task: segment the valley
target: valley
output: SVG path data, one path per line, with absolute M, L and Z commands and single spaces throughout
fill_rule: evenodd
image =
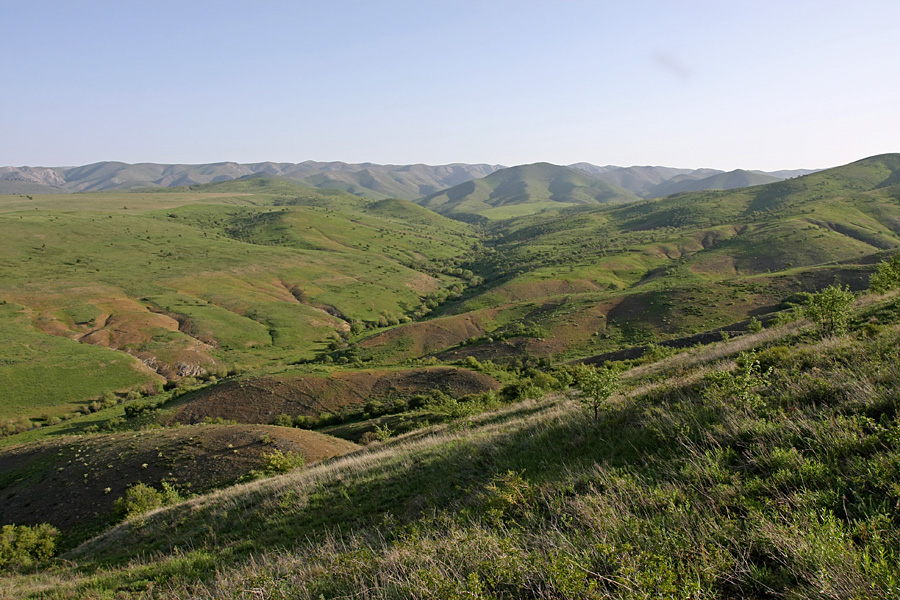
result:
M 340 597 L 366 588 L 372 597 L 755 597 L 865 597 L 897 595 L 898 379 L 900 320 L 897 291 L 870 288 L 900 247 L 900 154 L 884 154 L 826 170 L 781 173 L 553 165 L 347 165 L 343 163 L 277 163 L 184 170 L 109 163 L 92 170 L 3 171 L 3 179 L 32 186 L 0 196 L 0 382 L 2 525 L 56 527 L 56 559 L 10 565 L 0 588 L 19 598 L 242 597 Z M 806 307 L 825 289 L 847 294 L 846 330 L 823 333 Z M 588 364 L 615 375 L 618 385 L 593 412 L 586 410 Z M 109 172 L 132 175 L 135 189 L 106 189 L 99 178 Z

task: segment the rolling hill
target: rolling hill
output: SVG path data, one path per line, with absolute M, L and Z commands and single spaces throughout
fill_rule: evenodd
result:
M 198 374 L 220 375 L 239 368 L 314 358 L 334 337 L 357 327 L 374 327 L 425 313 L 423 296 L 445 295 L 468 284 L 461 276 L 441 273 L 439 262 L 465 253 L 476 239 L 468 227 L 403 200 L 375 202 L 339 192 L 310 189 L 268 175 L 201 186 L 200 190 L 62 195 L 27 198 L 11 196 L 0 198 L 0 221 L 6 238 L 0 256 L 0 330 L 9 342 L 0 352 L 0 373 L 5 383 L 6 401 L 0 407 L 0 418 L 14 418 L 26 404 L 45 416 L 67 414 L 100 395 Z
M 545 163 L 536 163 L 501 170 L 481 179 L 461 184 L 421 199 L 417 203 L 439 213 L 461 219 L 491 220 L 506 219 L 545 211 L 577 206 L 629 202 L 638 198 L 627 191 L 569 168 Z

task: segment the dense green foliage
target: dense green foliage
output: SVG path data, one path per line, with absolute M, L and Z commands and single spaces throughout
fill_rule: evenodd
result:
M 44 523 L 34 526 L 28 526 L 4 525 L 0 534 L 0 571 L 28 568 L 39 562 L 45 561 L 53 556 L 55 551 L 56 538 L 60 532 L 48 524 Z
M 870 289 L 877 293 L 883 293 L 891 290 L 900 288 L 900 254 L 896 254 L 888 261 L 882 261 L 878 266 L 877 272 L 873 274 L 870 280 Z
M 157 508 L 177 503 L 183 499 L 175 487 L 164 480 L 161 484 L 162 491 L 141 482 L 128 488 L 124 496 L 116 500 L 115 507 L 120 516 L 126 519 L 141 515 Z
M 854 296 L 845 285 L 845 287 L 832 285 L 814 294 L 803 294 L 803 315 L 818 323 L 824 335 L 830 335 L 844 333 L 849 323 Z
M 619 387 L 619 376 L 617 372 L 607 367 L 603 367 L 599 369 L 589 365 L 580 365 L 572 371 L 575 383 L 581 390 L 581 399 L 587 411 L 591 413 L 595 422 L 599 420 L 600 412 L 604 405 Z

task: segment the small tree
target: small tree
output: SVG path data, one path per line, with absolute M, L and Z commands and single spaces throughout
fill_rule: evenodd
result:
M 595 424 L 599 419 L 599 413 L 602 406 L 616 391 L 619 386 L 619 373 L 607 367 L 597 369 L 589 365 L 577 365 L 574 374 L 575 382 L 582 391 L 580 400 L 586 411 L 592 413 Z
M 845 332 L 849 324 L 854 296 L 848 286 L 832 285 L 815 294 L 805 294 L 804 302 L 802 311 L 804 316 L 819 323 L 824 335 L 840 334 Z
M 882 261 L 878 266 L 877 272 L 871 276 L 870 281 L 869 289 L 874 292 L 879 293 L 884 293 L 890 290 L 900 288 L 900 253 L 893 256 L 889 261 Z

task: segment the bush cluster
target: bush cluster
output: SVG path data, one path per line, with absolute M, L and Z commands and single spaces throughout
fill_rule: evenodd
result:
M 3 525 L 0 535 L 0 570 L 13 570 L 29 568 L 38 562 L 45 561 L 53 556 L 56 548 L 56 542 L 59 532 L 56 528 L 45 523 L 32 526 Z
M 183 500 L 176 488 L 164 480 L 161 484 L 161 490 L 140 482 L 128 488 L 124 496 L 117 499 L 114 504 L 116 512 L 120 518 L 126 519 L 143 514 L 160 507 L 174 504 Z

